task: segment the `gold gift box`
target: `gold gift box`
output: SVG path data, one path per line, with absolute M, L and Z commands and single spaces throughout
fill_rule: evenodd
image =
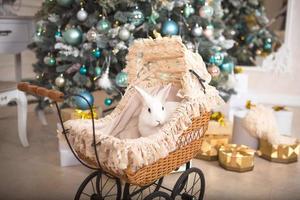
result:
M 267 140 L 263 139 L 260 139 L 259 155 L 261 156 L 261 157 L 273 162 L 287 163 L 296 162 L 298 158 L 300 146 L 300 143 L 297 143 L 292 145 L 288 145 L 284 144 L 274 145 L 270 144 Z
M 208 135 L 204 135 L 204 137 L 202 139 L 201 149 L 199 153 L 196 156 L 196 158 L 210 161 L 217 160 L 218 160 L 218 151 L 221 146 L 225 144 L 228 144 L 229 138 L 229 136 L 228 135 L 220 134 L 210 134 Z
M 247 146 L 243 145 L 232 144 L 228 144 L 221 147 L 220 146 L 219 153 L 219 164 L 224 168 L 231 171 L 244 172 L 253 170 L 254 166 L 254 157 L 255 151 Z
M 63 122 L 64 122 L 71 119 L 90 119 L 91 117 L 90 110 L 80 110 L 72 108 L 65 108 L 61 110 L 61 114 Z M 101 117 L 101 109 L 99 107 L 95 107 L 93 108 L 94 114 L 93 112 L 95 120 L 96 119 L 100 117 L 99 116 Z
M 232 123 L 226 119 L 224 119 L 224 125 L 223 125 L 216 121 L 212 120 L 209 121 L 208 130 L 207 129 L 207 134 L 211 134 L 216 135 L 214 134 L 225 135 L 232 135 Z

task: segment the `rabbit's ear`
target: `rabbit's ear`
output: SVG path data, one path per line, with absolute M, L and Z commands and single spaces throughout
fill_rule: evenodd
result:
M 161 102 L 165 102 L 168 96 L 171 89 L 171 83 L 167 84 L 169 85 L 163 87 L 157 94 L 158 95 L 156 95 Z
M 139 93 L 144 100 L 144 101 L 147 105 L 151 105 L 151 104 L 153 97 L 145 91 L 137 86 L 135 86 L 135 88 Z

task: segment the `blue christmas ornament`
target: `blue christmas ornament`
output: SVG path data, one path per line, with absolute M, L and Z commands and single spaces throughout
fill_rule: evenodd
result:
M 120 87 L 126 87 L 128 84 L 128 77 L 127 73 L 123 72 L 119 72 L 116 77 L 115 79 L 116 85 L 118 85 Z
M 104 103 L 106 106 L 110 106 L 112 104 L 113 100 L 110 98 L 105 98 Z
M 264 40 L 264 44 L 263 49 L 266 51 L 270 51 L 272 48 L 272 39 L 270 38 L 268 38 Z
M 79 29 L 75 28 L 71 28 L 64 32 L 63 37 L 64 40 L 67 44 L 77 46 L 75 45 L 79 45 L 82 41 L 82 33 Z
M 95 68 L 95 74 L 96 76 L 100 76 L 100 75 L 102 71 L 102 69 L 98 66 L 96 67 Z
M 61 30 L 57 30 L 55 34 L 55 37 L 60 37 L 58 38 L 62 37 L 62 33 Z
M 108 32 L 108 31 L 111 27 L 111 23 L 106 19 L 104 18 L 102 19 L 97 23 L 96 28 L 100 33 L 104 33 Z
M 73 0 L 57 0 L 57 3 L 61 6 L 67 7 L 71 5 L 73 2 Z
M 143 12 L 136 7 L 134 11 L 133 11 L 129 17 L 129 19 L 128 19 L 130 23 L 136 26 L 138 26 L 142 24 L 144 24 L 142 23 L 146 20 L 145 19 Z
M 187 18 L 191 15 L 195 13 L 195 9 L 189 4 L 187 4 L 184 9 L 183 12 L 184 16 Z
M 165 35 L 176 35 L 178 34 L 179 30 L 178 24 L 174 21 L 170 19 L 169 19 L 163 23 L 162 30 L 162 34 Z
M 74 102 L 77 108 L 83 110 L 91 109 L 90 108 L 88 104 L 89 103 L 92 107 L 94 103 L 94 97 L 92 96 L 90 92 L 86 91 L 80 93 L 78 94 L 82 96 L 86 99 L 83 99 L 83 98 L 78 96 L 74 97 Z M 86 100 L 89 102 L 87 104 Z
M 264 50 L 269 51 L 272 49 L 272 44 L 270 43 L 265 43 L 264 46 Z
M 228 74 L 232 73 L 233 70 L 235 65 L 234 64 L 232 61 L 227 61 L 229 62 L 224 62 L 223 64 L 219 66 L 220 70 L 223 72 L 230 73 Z
M 86 75 L 87 73 L 87 69 L 85 65 L 82 65 L 79 71 L 80 74 L 82 75 Z
M 224 57 L 222 53 L 218 52 L 215 53 L 215 54 L 210 57 L 209 61 L 211 64 L 215 64 L 215 65 L 219 66 L 223 63 Z
M 101 52 L 99 48 L 95 48 L 97 49 L 93 49 L 92 52 L 93 57 L 98 58 L 100 58 L 101 54 Z

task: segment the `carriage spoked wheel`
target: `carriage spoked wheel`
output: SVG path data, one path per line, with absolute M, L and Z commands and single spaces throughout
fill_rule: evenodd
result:
M 78 189 L 76 194 L 75 196 L 75 200 L 81 200 L 85 199 L 90 200 L 108 200 L 113 199 L 120 200 L 121 198 L 121 184 L 119 179 L 111 176 L 108 174 L 106 174 L 99 170 L 92 173 L 84 180 Z
M 167 193 L 159 191 L 155 191 L 157 192 L 152 193 L 145 198 L 144 200 L 172 200 L 171 198 Z
M 176 199 L 176 197 L 181 196 L 181 200 L 202 200 L 204 196 L 205 188 L 205 180 L 203 172 L 199 169 L 194 167 L 185 171 L 179 178 L 174 186 L 173 190 L 171 194 L 171 199 Z
M 161 178 L 149 185 L 140 187 L 141 186 L 132 185 L 128 183 L 125 184 L 124 190 L 124 194 L 123 199 L 126 200 L 142 200 L 149 196 L 149 195 L 158 191 L 163 181 L 163 177 Z

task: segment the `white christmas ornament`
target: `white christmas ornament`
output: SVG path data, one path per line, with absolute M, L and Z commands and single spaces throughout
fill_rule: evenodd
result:
M 81 21 L 85 21 L 87 19 L 88 15 L 88 13 L 83 9 L 85 8 L 81 8 L 77 13 L 77 15 L 76 15 L 78 20 Z

